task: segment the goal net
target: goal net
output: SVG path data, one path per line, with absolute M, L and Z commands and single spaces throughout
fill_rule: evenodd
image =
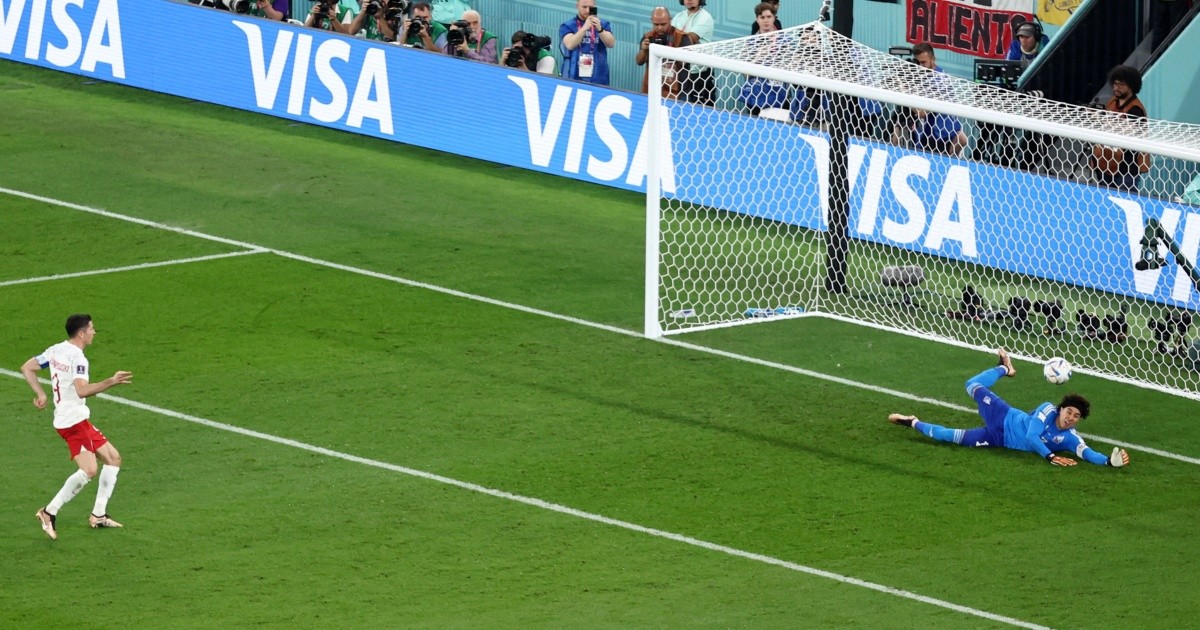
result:
M 1200 270 L 1196 268 L 1200 234 L 1200 126 L 1129 117 L 963 80 L 866 47 L 815 23 L 779 31 L 685 48 L 651 46 L 649 136 L 656 145 L 648 154 L 645 334 L 650 337 L 815 315 L 835 318 L 981 350 L 1005 347 L 1025 359 L 1064 357 L 1082 371 L 1200 399 Z

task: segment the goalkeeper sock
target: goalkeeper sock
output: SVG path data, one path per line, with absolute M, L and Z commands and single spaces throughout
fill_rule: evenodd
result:
M 967 390 L 969 394 L 974 395 L 974 386 L 982 386 L 990 389 L 1001 378 L 1007 375 L 1007 369 L 1003 366 L 995 366 L 984 371 L 970 378 L 967 382 Z
M 71 500 L 90 482 L 90 478 L 82 470 L 78 470 L 68 478 L 60 490 L 46 507 L 46 512 L 52 516 L 56 515 L 63 505 Z
M 935 440 L 959 444 L 965 431 L 961 429 L 951 429 L 921 421 L 914 421 L 913 428 L 925 435 Z

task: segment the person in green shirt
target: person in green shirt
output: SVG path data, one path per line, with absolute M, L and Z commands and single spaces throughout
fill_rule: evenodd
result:
M 378 41 L 393 41 L 397 38 L 393 27 L 386 18 L 389 8 L 380 0 L 361 0 L 360 13 L 354 18 L 349 27 L 349 34 L 362 38 Z
M 403 38 L 403 44 L 410 47 L 434 51 L 441 51 L 446 44 L 445 39 L 446 27 L 432 19 L 432 9 L 429 2 L 417 2 L 412 7 L 411 18 L 404 21 L 402 33 L 397 36 Z
M 495 34 L 482 28 L 480 14 L 472 9 L 462 13 L 462 19 L 452 24 L 447 35 L 447 44 L 443 52 L 455 56 L 493 64 L 497 64 L 499 60 L 498 40 Z M 456 31 L 462 34 L 457 37 L 453 36 Z
M 305 23 L 305 26 L 327 30 L 344 34 L 349 34 L 349 27 L 357 11 L 357 7 L 353 5 L 349 6 L 342 4 L 337 0 L 321 0 L 315 4 Z

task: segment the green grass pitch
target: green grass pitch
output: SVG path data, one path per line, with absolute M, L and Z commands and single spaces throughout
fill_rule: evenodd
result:
M 8 450 L 0 524 L 0 627 L 60 627 L 81 623 L 146 628 L 281 627 L 763 627 L 978 628 L 1023 624 L 1059 627 L 1188 627 L 1199 620 L 1200 432 L 1196 402 L 1080 375 L 1068 385 L 1093 399 L 1093 416 L 1080 426 L 1099 450 L 1111 439 L 1185 456 L 1177 459 L 1133 448 L 1130 468 L 1053 468 L 1029 454 L 941 446 L 883 421 L 888 411 L 905 411 L 955 426 L 975 426 L 961 382 L 994 361 L 984 354 L 812 317 L 696 333 L 661 343 L 640 339 L 644 210 L 638 195 L 0 62 L 0 187 L 225 239 L 218 241 L 8 193 L 0 194 L 0 368 L 0 405 Z M 73 470 L 64 446 L 14 370 L 60 337 L 67 313 L 91 312 L 99 332 L 88 354 L 96 380 L 120 368 L 134 371 L 134 382 L 91 402 L 94 418 L 126 459 L 109 510 L 126 528 L 92 531 L 85 525 L 95 483 L 59 513 L 60 540 L 49 542 L 32 517 Z M 1067 391 L 1044 383 L 1037 365 L 1018 363 L 1019 376 L 997 386 L 1012 403 L 1027 408 Z M 249 253 L 231 240 L 275 251 Z M 124 267 L 128 270 L 22 282 Z

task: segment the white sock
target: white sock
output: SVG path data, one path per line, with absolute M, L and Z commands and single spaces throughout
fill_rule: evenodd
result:
M 98 477 L 98 481 L 97 496 L 92 514 L 99 516 L 106 515 L 107 504 L 113 492 L 119 471 L 119 467 L 104 465 Z
M 56 515 L 63 505 L 70 501 L 89 483 L 90 479 L 82 470 L 78 470 L 68 478 L 60 490 L 46 507 L 46 511 L 51 515 Z

